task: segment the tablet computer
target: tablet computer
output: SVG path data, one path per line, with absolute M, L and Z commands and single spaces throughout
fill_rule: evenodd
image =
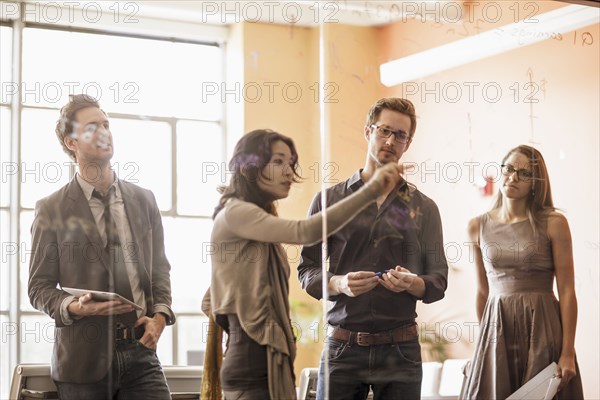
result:
M 541 400 L 552 399 L 556 395 L 558 386 L 559 386 L 561 379 L 555 376 L 557 368 L 556 362 L 553 362 L 508 397 L 505 400 L 537 399 Z
M 117 300 L 125 304 L 131 305 L 137 310 L 142 310 L 143 308 L 135 303 L 131 301 L 116 293 L 111 292 L 97 291 L 85 289 L 81 289 L 65 287 L 62 287 L 62 291 L 63 290 L 75 296 L 80 297 L 84 296 L 88 293 L 92 293 L 92 298 L 97 301 L 106 301 Z

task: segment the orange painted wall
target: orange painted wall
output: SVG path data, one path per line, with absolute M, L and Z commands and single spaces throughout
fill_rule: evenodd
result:
M 313 177 L 320 158 L 318 101 L 314 99 L 318 90 L 318 33 L 313 29 L 267 24 L 251 24 L 247 23 L 243 25 L 244 82 L 247 92 L 243 99 L 244 111 L 243 123 L 245 132 L 261 128 L 270 128 L 293 138 L 298 151 L 302 176 L 306 178 L 301 184 L 294 185 L 288 198 L 280 202 L 278 211 L 282 217 L 296 219 L 304 218 L 313 195 L 319 190 L 318 183 Z M 320 342 L 314 339 L 311 330 L 312 316 L 318 320 L 320 314 L 319 304 L 302 291 L 297 278 L 296 267 L 299 261 L 299 246 L 286 246 L 291 266 L 290 286 L 292 310 L 292 318 L 300 338 L 295 368 L 298 375 L 302 368 L 317 366 L 321 349 Z M 263 95 L 257 95 L 261 90 Z
M 243 53 L 243 66 L 232 66 L 237 70 L 243 70 L 244 82 L 247 92 L 243 99 L 243 117 L 244 132 L 259 128 L 270 128 L 292 137 L 298 149 L 303 182 L 294 186 L 289 198 L 280 202 L 279 212 L 282 217 L 299 219 L 305 217 L 312 198 L 320 190 L 323 180 L 328 186 L 345 179 L 363 165 L 366 145 L 362 135 L 365 115 L 369 107 L 378 97 L 383 87 L 378 79 L 379 49 L 372 44 L 377 42 L 378 29 L 353 27 L 336 24 L 326 25 L 324 30 L 325 52 L 325 114 L 327 123 L 326 138 L 329 145 L 328 158 L 331 163 L 321 164 L 321 142 L 319 124 L 320 113 L 318 100 L 319 62 L 319 29 L 247 23 L 234 29 L 243 31 L 241 44 L 234 43 Z M 302 368 L 318 366 L 324 335 L 323 325 L 320 320 L 321 304 L 302 291 L 298 282 L 296 268 L 299 261 L 300 247 L 286 246 L 292 269 L 290 283 L 292 319 L 301 334 L 296 365 L 297 374 Z M 263 96 L 255 96 L 257 86 L 263 89 Z M 274 87 L 272 94 L 268 93 L 268 86 Z M 283 90 L 287 85 L 289 92 Z

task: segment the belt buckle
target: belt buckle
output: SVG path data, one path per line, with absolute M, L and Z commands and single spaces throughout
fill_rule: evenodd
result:
M 116 333 L 115 335 L 117 340 L 133 341 L 135 338 L 135 331 L 134 327 L 121 326 L 116 328 Z
M 370 346 L 370 342 L 369 344 L 367 340 L 370 334 L 366 332 L 357 332 L 356 335 L 356 344 L 360 346 Z

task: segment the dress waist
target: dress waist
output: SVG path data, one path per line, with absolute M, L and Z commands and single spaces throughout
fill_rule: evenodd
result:
M 495 278 L 489 280 L 489 290 L 490 294 L 534 293 L 544 293 L 553 294 L 553 279 L 530 279 L 532 278 L 524 279 L 501 279 Z

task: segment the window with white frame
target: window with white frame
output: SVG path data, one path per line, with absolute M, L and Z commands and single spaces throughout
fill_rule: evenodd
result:
M 0 398 L 8 398 L 8 387 L 10 380 L 11 365 L 10 360 L 10 342 L 7 335 L 16 324 L 11 325 L 10 316 L 10 279 L 8 258 L 6 254 L 11 243 L 10 232 L 10 200 L 9 181 L 5 173 L 7 167 L 6 162 L 10 160 L 11 138 L 11 123 L 10 108 L 7 99 L 2 95 L 0 101 L 0 155 L 2 175 L 0 181 L 0 237 L 2 248 L 1 253 L 2 261 L 0 265 L 0 384 Z M 0 84 L 2 94 L 6 84 L 11 82 L 12 78 L 11 66 L 12 62 L 12 28 L 8 26 L 0 26 Z
M 14 25 L 6 21 L 0 28 L 3 93 L 0 105 L 1 153 L 3 167 L 0 207 L 3 260 L 0 272 L 0 322 L 2 326 L 2 341 L 0 345 L 0 398 L 7 398 L 12 370 L 16 364 L 25 362 L 50 363 L 54 324 L 50 318 L 32 308 L 26 293 L 31 246 L 30 231 L 36 201 L 57 190 L 70 180 L 75 169 L 56 138 L 54 128 L 60 109 L 68 100 L 68 94 L 84 93 L 98 98 L 103 109 L 109 114 L 115 146 L 113 166 L 119 177 L 149 189 L 155 194 L 163 219 L 167 255 L 171 264 L 173 308 L 177 316 L 177 325 L 165 330 L 159 343 L 158 354 L 163 364 L 187 365 L 193 352 L 203 351 L 205 344 L 201 337 L 206 320 L 200 309 L 201 299 L 210 283 L 210 264 L 202 250 L 210 238 L 212 212 L 217 201 L 218 176 L 205 173 L 207 165 L 223 166 L 226 146 L 223 124 L 223 106 L 219 98 L 203 99 L 201 95 L 204 83 L 223 82 L 224 61 L 223 50 L 217 43 L 169 38 L 127 35 L 36 24 Z M 13 29 L 21 36 L 21 60 L 12 60 Z M 5 257 L 6 243 L 19 243 L 18 257 Z M 12 185 L 6 171 L 8 166 L 18 166 L 18 185 Z M 10 116 L 17 107 L 21 122 L 18 129 L 12 128 Z M 15 140 L 19 141 L 19 160 L 12 159 L 10 149 Z M 21 72 L 21 82 L 13 82 L 10 72 L 15 64 Z M 8 357 L 12 345 L 18 349 L 14 357 Z M 19 96 L 16 107 L 11 96 Z M 18 280 L 18 289 L 9 284 Z M 19 204 L 10 204 L 15 197 Z M 11 222 L 19 228 L 11 229 Z

